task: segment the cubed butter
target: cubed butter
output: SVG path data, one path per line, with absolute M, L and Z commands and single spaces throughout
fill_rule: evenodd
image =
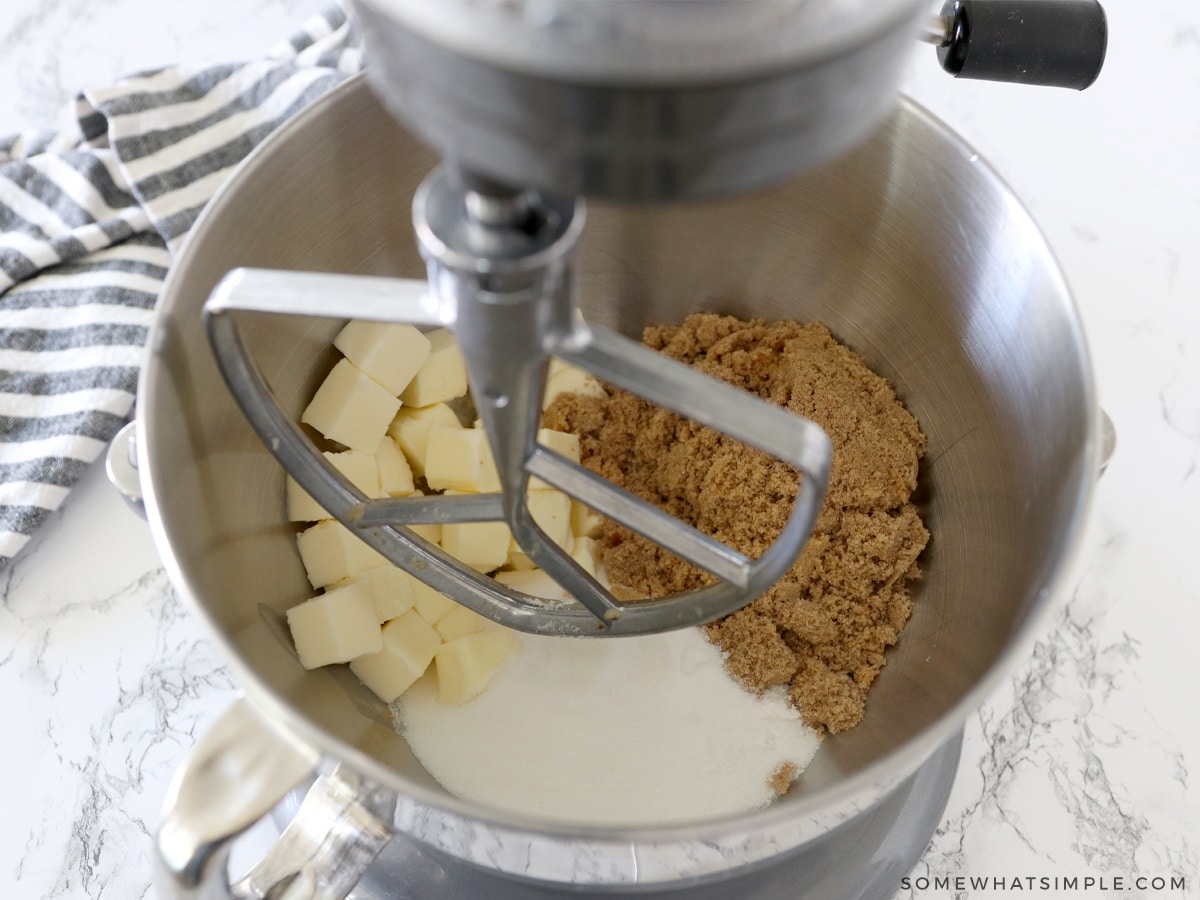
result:
M 337 663 L 344 663 L 362 655 L 378 652 L 383 645 L 371 592 L 364 584 L 353 584 L 325 592 L 288 610 L 287 619 L 297 653 L 306 670 Z
M 349 360 L 342 359 L 332 369 L 302 414 L 301 421 L 313 427 L 327 438 L 350 448 L 373 454 L 400 407 L 400 401 L 384 387 L 354 366 Z
M 578 464 L 581 459 L 581 450 L 579 437 L 574 434 L 547 429 L 539 429 L 537 433 L 538 443 Z M 553 490 L 552 486 L 537 478 L 530 478 L 529 485 L 529 490 Z
M 408 496 L 414 493 L 415 488 L 413 473 L 408 461 L 398 445 L 390 435 L 384 435 L 376 450 L 374 459 L 377 470 L 379 496 L 397 497 Z
M 476 493 L 496 492 L 500 490 L 500 482 L 486 434 L 482 429 L 455 429 L 434 423 L 428 431 L 424 464 L 425 476 L 430 488 L 436 490 L 452 490 Z
M 440 544 L 442 536 L 442 525 L 437 523 L 425 523 L 421 524 L 413 524 L 406 526 L 419 536 L 435 544 Z
M 580 394 L 585 396 L 600 397 L 606 396 L 606 392 L 598 379 L 586 371 L 556 359 L 551 361 L 543 402 L 543 411 L 561 394 Z
M 538 430 L 537 437 L 538 443 L 566 457 L 574 462 L 579 463 L 581 458 L 580 440 L 578 435 L 544 428 Z
M 357 450 L 348 450 L 339 452 L 326 452 L 322 455 L 356 487 L 369 498 L 380 497 L 380 473 L 374 456 Z M 286 503 L 289 522 L 315 521 L 330 518 L 330 514 L 307 493 L 290 475 L 286 477 Z
M 354 320 L 348 323 L 334 339 L 334 345 L 357 367 L 396 396 L 403 392 L 430 356 L 431 346 L 429 339 L 412 325 Z
M 484 630 L 462 636 L 441 645 L 435 655 L 439 702 L 448 705 L 462 705 L 477 696 L 485 690 L 499 668 L 516 648 L 516 641 L 513 635 L 503 628 Z
M 438 329 L 425 334 L 430 343 L 430 355 L 401 394 L 400 398 L 406 406 L 422 407 L 465 396 L 468 389 L 466 369 L 461 352 L 453 335 L 445 329 Z
M 573 543 L 573 533 L 571 529 L 571 498 L 565 493 L 555 490 L 542 490 L 537 492 L 532 491 L 527 494 L 527 506 L 535 523 L 543 530 L 551 541 L 569 551 Z
M 515 570 L 528 570 L 538 568 L 535 564 L 520 546 L 514 537 L 510 537 L 510 542 L 506 567 Z
M 402 614 L 413 607 L 413 576 L 401 569 L 389 564 L 365 570 L 354 577 L 340 579 L 333 587 L 340 587 L 351 584 L 364 584 L 371 592 L 379 624 L 384 623 Z
M 598 544 L 594 539 L 586 537 L 576 537 L 570 553 L 573 560 L 581 566 L 589 575 L 596 576 L 600 560 Z
M 443 525 L 441 547 L 454 558 L 481 572 L 490 572 L 504 565 L 507 560 L 511 537 L 508 527 L 504 522 L 469 522 L 465 523 L 448 523 Z
M 445 643 L 462 636 L 480 631 L 490 627 L 502 627 L 491 620 L 463 606 L 456 604 L 436 623 L 435 629 Z
M 437 403 L 424 407 L 402 407 L 395 416 L 388 429 L 388 433 L 397 443 L 405 455 L 414 473 L 419 476 L 424 474 L 424 462 L 429 429 L 434 423 L 459 429 L 463 427 L 453 410 L 446 403 Z
M 352 532 L 336 520 L 328 519 L 311 526 L 297 536 L 297 547 L 311 584 L 315 587 L 323 587 L 381 565 L 390 564 L 387 559 L 360 539 Z
M 557 490 L 530 490 L 527 495 L 527 504 L 532 517 L 551 541 L 570 553 L 573 547 L 574 539 L 570 521 L 571 497 Z M 510 540 L 508 564 L 517 569 L 530 568 L 533 564 L 515 540 Z
M 437 624 L 457 604 L 445 595 L 421 581 L 413 576 L 413 590 L 414 610 L 428 623 L 432 626 Z
M 573 499 L 571 510 L 571 526 L 573 534 L 578 537 L 587 537 L 594 538 L 598 536 L 605 522 L 605 517 L 578 500 Z
M 433 628 L 414 611 L 409 611 L 391 621 L 383 627 L 381 634 L 381 648 L 376 652 L 358 657 L 350 662 L 350 669 L 362 682 L 386 703 L 392 703 L 425 672 L 441 644 L 441 639 Z

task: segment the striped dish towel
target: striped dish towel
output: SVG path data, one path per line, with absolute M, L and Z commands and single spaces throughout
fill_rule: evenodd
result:
M 244 157 L 284 120 L 362 67 L 360 41 L 342 9 L 335 5 L 308 21 L 297 34 L 260 60 L 224 65 L 171 67 L 123 79 L 114 85 L 86 90 L 76 100 L 77 128 L 67 133 L 22 133 L 0 139 L 0 570 L 19 552 L 132 413 L 138 371 L 156 303 L 170 264 L 204 205 Z

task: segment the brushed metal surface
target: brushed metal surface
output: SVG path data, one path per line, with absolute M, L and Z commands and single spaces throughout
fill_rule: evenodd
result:
M 352 9 L 373 64 L 366 72 L 388 109 L 444 155 L 449 164 L 517 186 L 620 200 L 699 198 L 757 188 L 827 160 L 859 143 L 894 109 L 897 87 L 927 9 L 922 0 L 820 0 L 703 0 L 699 2 L 559 4 L 559 19 L 540 24 L 517 4 L 424 3 L 419 0 L 353 0 Z
M 223 387 L 202 332 L 200 306 L 226 270 L 246 266 L 421 277 L 410 218 L 411 192 L 436 160 L 387 116 L 360 77 L 312 106 L 257 152 L 210 205 L 169 278 L 140 389 L 139 440 L 150 525 L 175 583 L 206 617 L 255 703 L 325 753 L 403 794 L 397 821 L 422 838 L 481 865 L 517 865 L 501 853 L 473 860 L 478 848 L 454 828 L 476 829 L 494 847 L 507 841 L 556 846 L 609 861 L 601 876 L 612 881 L 690 877 L 774 855 L 817 837 L 882 798 L 945 742 L 1032 640 L 1062 582 L 1080 534 L 1100 459 L 1092 374 L 1077 313 L 1051 251 L 1027 213 L 980 158 L 922 110 L 905 101 L 883 130 L 850 156 L 772 189 L 734 200 L 634 209 L 593 205 L 581 249 L 581 304 L 586 316 L 635 336 L 650 322 L 673 322 L 696 310 L 822 321 L 893 383 L 930 438 L 918 497 L 933 538 L 922 562 L 927 575 L 915 591 L 913 617 L 873 690 L 862 726 L 826 741 L 814 763 L 783 801 L 761 812 L 719 821 L 640 830 L 572 828 L 491 811 L 450 797 L 430 778 L 392 728 L 386 708 L 341 667 L 306 673 L 291 649 L 282 613 L 311 594 L 284 513 L 282 472 L 253 434 Z M 328 345 L 337 323 L 274 318 L 245 321 L 246 342 L 285 409 L 298 414 L 334 359 Z M 629 871 L 630 847 L 672 848 L 692 861 L 684 872 Z M 559 878 L 545 853 L 522 856 L 535 877 Z
M 836 827 L 823 838 L 761 863 L 697 879 L 689 879 L 636 890 L 638 900 L 874 900 L 892 895 L 900 881 L 920 859 L 943 816 L 960 758 L 962 735 L 958 733 L 932 755 L 914 774 L 904 781 L 867 815 L 854 816 Z M 454 858 L 398 833 L 366 870 L 348 900 L 429 900 L 433 898 L 485 898 L 489 900 L 554 900 L 629 896 L 620 887 L 540 884 L 463 863 Z M 283 831 L 303 809 L 306 793 L 297 789 L 271 812 L 275 825 Z

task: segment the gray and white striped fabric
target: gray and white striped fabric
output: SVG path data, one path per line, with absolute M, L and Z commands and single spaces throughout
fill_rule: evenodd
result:
M 76 101 L 77 131 L 22 133 L 0 139 L 0 569 L 17 554 L 130 416 L 143 349 L 166 273 L 202 208 L 240 161 L 278 125 L 362 66 L 360 43 L 343 10 L 334 4 L 262 60 L 220 65 L 171 67 L 126 78 L 112 85 L 85 90 Z

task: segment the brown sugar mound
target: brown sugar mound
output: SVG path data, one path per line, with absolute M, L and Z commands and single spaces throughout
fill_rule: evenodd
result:
M 900 403 L 890 385 L 820 325 L 740 319 L 697 313 L 678 326 L 646 329 L 643 341 L 652 348 L 819 423 L 833 442 L 833 462 L 827 495 L 810 540 L 791 571 L 751 605 L 706 627 L 708 635 L 725 653 L 728 672 L 755 692 L 782 685 L 809 725 L 835 734 L 862 720 L 867 692 L 911 613 L 909 583 L 920 575 L 916 560 L 930 537 L 911 501 L 926 441 L 914 417 Z M 622 391 L 607 387 L 605 398 L 563 394 L 547 409 L 544 426 L 579 434 L 584 465 L 744 553 L 755 558 L 769 547 L 790 515 L 800 475 L 774 458 Z M 711 576 L 611 521 L 601 538 L 605 566 L 615 592 L 625 598 L 653 598 L 709 584 Z
M 768 780 L 768 784 L 777 796 L 782 796 L 788 792 L 792 783 L 799 773 L 799 769 L 793 762 L 785 762 L 776 769 Z

